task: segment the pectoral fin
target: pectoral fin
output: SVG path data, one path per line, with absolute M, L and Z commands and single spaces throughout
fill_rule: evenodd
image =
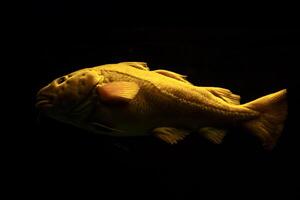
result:
M 215 144 L 218 144 L 222 143 L 223 139 L 226 134 L 226 130 L 214 128 L 212 127 L 206 127 L 199 129 L 198 133 L 207 139 Z
M 186 78 L 187 76 L 176 73 L 171 71 L 166 70 L 162 70 L 158 69 L 160 70 L 154 70 L 152 71 L 168 77 L 181 81 L 186 83 L 191 84 L 190 82 L 186 80 Z
M 134 99 L 137 94 L 139 90 L 139 87 L 137 83 L 133 82 L 132 82 L 118 81 L 120 82 L 116 82 L 108 83 L 102 86 L 98 85 L 96 89 L 98 93 L 101 100 L 107 102 L 128 102 L 133 99 Z
M 100 133 L 102 133 L 108 135 L 118 135 L 122 133 L 123 133 L 123 131 L 116 129 L 110 127 L 106 125 L 98 123 L 99 122 L 90 122 L 89 124 L 91 128 L 95 130 Z
M 170 127 L 160 127 L 153 130 L 154 135 L 160 139 L 170 144 L 177 144 L 179 140 L 180 141 L 183 140 L 189 133 L 187 131 Z

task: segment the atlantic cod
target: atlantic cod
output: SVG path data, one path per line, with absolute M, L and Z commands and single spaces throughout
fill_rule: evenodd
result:
M 202 87 L 194 85 L 186 80 L 186 76 L 171 71 L 159 69 L 151 71 L 145 62 L 123 62 L 115 64 L 110 64 L 82 69 L 56 79 L 40 90 L 37 94 L 37 100 L 36 107 L 49 116 L 64 123 L 68 123 L 95 133 L 117 136 L 138 136 L 153 135 L 170 144 L 175 144 L 191 133 L 198 133 L 217 145 L 222 142 L 228 128 L 234 126 L 241 126 L 246 128 L 260 140 L 264 148 L 270 150 L 274 147 L 282 131 L 287 114 L 287 90 L 285 89 L 244 104 L 240 104 L 240 96 L 232 93 L 230 90 L 218 87 Z

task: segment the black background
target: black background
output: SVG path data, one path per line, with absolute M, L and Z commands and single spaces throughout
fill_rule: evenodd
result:
M 18 83 L 18 98 L 12 98 L 19 112 L 16 127 L 25 129 L 12 137 L 14 154 L 10 183 L 16 194 L 44 197 L 62 195 L 73 196 L 93 194 L 104 199 L 108 197 L 170 198 L 177 197 L 182 200 L 190 197 L 206 199 L 209 197 L 266 198 L 282 197 L 288 199 L 295 197 L 299 189 L 298 164 L 299 152 L 297 121 L 297 85 L 300 47 L 299 30 L 297 24 L 279 17 L 272 16 L 253 18 L 253 11 L 246 20 L 243 8 L 239 13 L 230 16 L 230 10 L 220 13 L 207 11 L 205 7 L 175 3 L 151 5 L 146 3 L 68 3 L 63 1 L 43 2 L 30 2 L 30 8 L 18 16 L 12 35 L 17 44 L 15 49 L 21 53 L 20 57 L 11 59 L 12 67 L 20 76 Z M 273 152 L 264 152 L 256 138 L 243 130 L 232 129 L 221 145 L 213 145 L 197 135 L 192 135 L 176 146 L 171 146 L 154 138 L 113 138 L 102 136 L 96 136 L 42 116 L 38 121 L 38 113 L 34 107 L 36 91 L 55 78 L 81 68 L 124 61 L 140 61 L 147 62 L 151 70 L 161 68 L 188 75 L 188 80 L 197 85 L 225 87 L 240 95 L 245 102 L 284 88 L 288 88 L 289 114 L 283 134 Z M 15 64 L 21 60 L 22 64 Z

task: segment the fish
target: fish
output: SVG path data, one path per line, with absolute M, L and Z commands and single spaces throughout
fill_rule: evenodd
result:
M 36 107 L 41 112 L 48 116 L 57 120 L 97 134 L 102 134 L 119 137 L 136 136 L 154 136 L 169 144 L 176 144 L 192 133 L 200 135 L 215 144 L 221 144 L 230 127 L 241 126 L 254 135 L 266 150 L 273 150 L 283 130 L 288 111 L 287 94 L 287 88 L 245 103 L 241 104 L 239 95 L 233 93 L 228 89 L 217 87 L 204 87 L 195 85 L 188 81 L 187 76 L 163 69 L 150 70 L 146 62 L 120 62 L 81 69 L 55 79 L 37 92 Z

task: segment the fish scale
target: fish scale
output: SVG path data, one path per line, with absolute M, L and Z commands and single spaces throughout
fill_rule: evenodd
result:
M 198 90 L 198 94 L 194 96 L 193 102 L 191 99 L 183 99 L 182 97 L 178 97 L 178 93 L 171 93 L 164 89 L 164 85 L 160 85 L 154 82 L 150 79 L 148 75 L 155 72 L 142 71 L 137 69 L 129 69 L 125 68 L 109 69 L 104 69 L 100 68 L 102 74 L 106 74 L 106 76 L 115 77 L 117 72 L 122 75 L 130 78 L 130 79 L 134 78 L 152 85 L 152 87 L 157 90 L 152 92 L 157 95 L 159 94 L 165 95 L 169 97 L 182 103 L 184 107 L 193 107 L 189 109 L 198 109 L 202 111 L 210 110 L 207 112 L 213 112 L 217 114 L 222 115 L 226 117 L 233 117 L 241 119 L 245 119 L 257 116 L 258 113 L 249 109 L 244 108 L 231 105 L 230 106 L 223 102 L 223 104 L 219 101 L 214 99 L 208 101 L 206 97 Z M 176 81 L 176 84 L 182 84 L 186 87 L 196 87 L 172 79 L 168 77 L 163 77 L 166 79 L 171 79 L 167 81 Z M 176 92 L 182 92 L 182 90 L 176 90 Z M 169 84 L 166 86 L 169 87 L 173 85 Z M 111 74 L 107 73 L 111 71 Z M 191 94 L 191 91 L 188 92 Z M 117 79 L 113 80 L 116 81 Z M 232 109 L 225 109 L 230 108 Z
M 170 144 L 175 144 L 183 139 L 191 132 L 197 132 L 212 142 L 217 144 L 221 143 L 226 133 L 227 128 L 234 125 L 240 125 L 244 127 L 257 137 L 262 143 L 264 148 L 270 150 L 274 147 L 283 129 L 287 113 L 286 89 L 267 95 L 245 104 L 240 105 L 240 97 L 227 89 L 216 87 L 204 87 L 196 86 L 186 80 L 186 76 L 171 71 L 160 69 L 151 71 L 144 62 L 123 62 L 116 64 L 110 64 L 82 69 L 54 80 L 37 93 L 37 108 L 49 116 L 62 122 L 71 124 L 95 133 L 117 136 L 134 136 L 153 135 Z

